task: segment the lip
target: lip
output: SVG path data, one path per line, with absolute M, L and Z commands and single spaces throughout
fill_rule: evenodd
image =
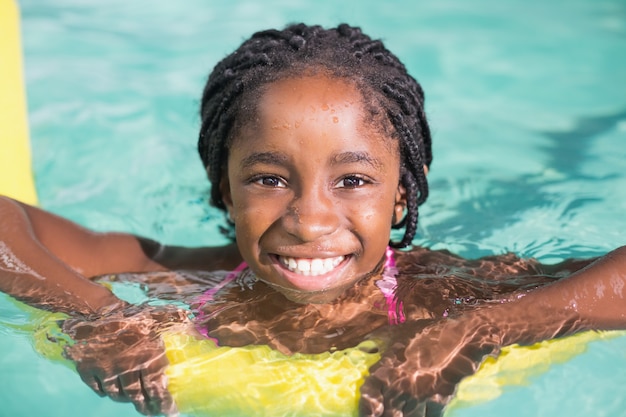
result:
M 344 281 L 343 275 L 347 266 L 353 257 L 352 254 L 318 257 L 322 259 L 343 256 L 344 258 L 339 264 L 330 271 L 324 274 L 312 276 L 307 276 L 299 274 L 288 269 L 285 266 L 280 260 L 278 254 L 270 254 L 270 258 L 275 269 L 292 288 L 303 291 L 317 292 L 332 288 L 340 284 Z M 309 257 L 298 257 L 294 256 L 280 255 L 283 256 L 304 259 L 316 259 Z

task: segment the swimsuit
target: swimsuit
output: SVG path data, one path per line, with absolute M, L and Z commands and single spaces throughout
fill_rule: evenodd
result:
M 377 280 L 376 284 L 385 297 L 389 321 L 389 325 L 397 325 L 405 322 L 405 318 L 402 301 L 398 301 L 396 294 L 397 282 L 396 277 L 398 272 L 395 261 L 393 248 L 387 247 L 385 255 L 385 262 L 381 280 Z

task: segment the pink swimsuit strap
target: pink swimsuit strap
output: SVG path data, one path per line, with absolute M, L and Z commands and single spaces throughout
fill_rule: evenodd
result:
M 404 314 L 402 301 L 398 301 L 396 294 L 397 286 L 397 282 L 396 277 L 398 272 L 395 261 L 393 248 L 387 247 L 385 255 L 385 261 L 382 279 L 378 280 L 376 284 L 384 295 L 386 302 L 388 316 L 390 325 L 395 325 L 404 323 L 406 319 Z
M 210 301 L 214 300 L 215 295 L 223 288 L 231 282 L 236 279 L 240 272 L 244 270 L 247 266 L 245 261 L 238 265 L 235 269 L 229 272 L 226 276 L 220 283 L 213 287 L 205 291 L 201 296 L 197 298 L 196 302 L 200 304 L 204 304 Z
M 209 302 L 214 300 L 216 294 L 227 285 L 236 279 L 240 272 L 244 270 L 247 266 L 246 262 L 244 261 L 233 270 L 229 272 L 221 282 L 215 286 L 207 290 L 194 301 L 194 304 L 201 306 Z M 208 336 L 208 329 L 203 326 L 196 326 L 197 330 L 204 336 L 213 340 L 217 343 L 218 341 Z M 199 309 L 199 310 L 195 312 L 197 322 L 202 322 L 206 315 L 203 310 Z

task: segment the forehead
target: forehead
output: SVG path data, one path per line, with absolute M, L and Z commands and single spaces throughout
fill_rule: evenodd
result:
M 246 110 L 238 117 L 241 123 L 236 123 L 241 128 L 251 127 L 255 129 L 271 121 L 275 129 L 281 125 L 288 126 L 288 120 L 297 123 L 304 121 L 315 121 L 322 122 L 330 120 L 337 124 L 351 122 L 354 130 L 364 134 L 376 134 L 380 140 L 388 140 L 396 136 L 391 128 L 385 111 L 374 97 L 374 93 L 364 94 L 355 81 L 348 78 L 330 75 L 325 69 L 305 69 L 302 76 L 290 76 L 267 83 L 249 97 L 250 102 L 245 105 Z M 242 133 L 236 128 L 232 139 Z M 392 148 L 397 146 L 396 140 L 392 140 Z
M 304 123 L 310 127 L 319 127 L 329 122 L 342 126 L 361 131 L 365 128 L 363 124 L 362 97 L 358 90 L 344 81 L 320 76 L 300 78 L 291 78 L 275 82 L 267 86 L 262 94 L 258 103 L 257 114 L 261 123 L 270 123 L 272 129 L 287 128 L 291 127 L 295 128 Z M 315 122 L 318 126 L 311 126 Z
M 245 127 L 235 136 L 229 151 L 229 166 L 244 169 L 259 164 L 282 166 L 292 166 L 306 172 L 307 166 L 314 171 L 324 166 L 333 167 L 361 164 L 382 173 L 399 171 L 399 154 L 397 141 L 384 136 L 363 112 L 363 98 L 358 89 L 352 84 L 343 80 L 321 76 L 310 76 L 280 80 L 269 85 L 257 99 L 254 122 Z
M 329 76 L 324 74 L 313 74 L 297 77 L 291 77 L 275 81 L 266 85 L 262 90 L 259 99 L 260 111 L 269 106 L 279 106 L 287 102 L 293 103 L 303 103 L 310 102 L 315 105 L 317 101 L 325 104 L 343 104 L 345 108 L 356 106 L 358 111 L 362 110 L 363 97 L 361 93 L 355 85 L 348 80 Z
M 243 137 L 250 139 L 250 135 L 242 131 L 252 132 L 254 137 L 258 137 L 259 131 L 293 129 L 298 129 L 302 132 L 308 129 L 313 133 L 319 133 L 326 128 L 327 134 L 345 135 L 350 131 L 359 134 L 351 137 L 374 138 L 391 151 L 397 152 L 398 145 L 388 128 L 388 122 L 384 117 L 384 113 L 370 96 L 366 98 L 353 80 L 329 75 L 323 71 L 298 76 L 291 76 L 268 83 L 249 98 L 252 102 L 246 106 L 253 112 L 247 114 L 232 140 Z M 337 136 L 338 140 L 345 137 Z

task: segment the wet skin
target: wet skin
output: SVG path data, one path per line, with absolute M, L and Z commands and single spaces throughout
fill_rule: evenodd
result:
M 320 75 L 311 75 L 299 78 L 285 79 L 270 84 L 262 94 L 257 105 L 256 121 L 240 130 L 229 148 L 227 176 L 221 186 L 230 217 L 234 221 L 237 243 L 240 253 L 256 276 L 294 301 L 319 303 L 333 300 L 357 281 L 374 271 L 382 259 L 389 238 L 394 212 L 405 200 L 399 182 L 400 161 L 397 141 L 383 136 L 364 116 L 362 96 L 354 86 L 342 80 Z

